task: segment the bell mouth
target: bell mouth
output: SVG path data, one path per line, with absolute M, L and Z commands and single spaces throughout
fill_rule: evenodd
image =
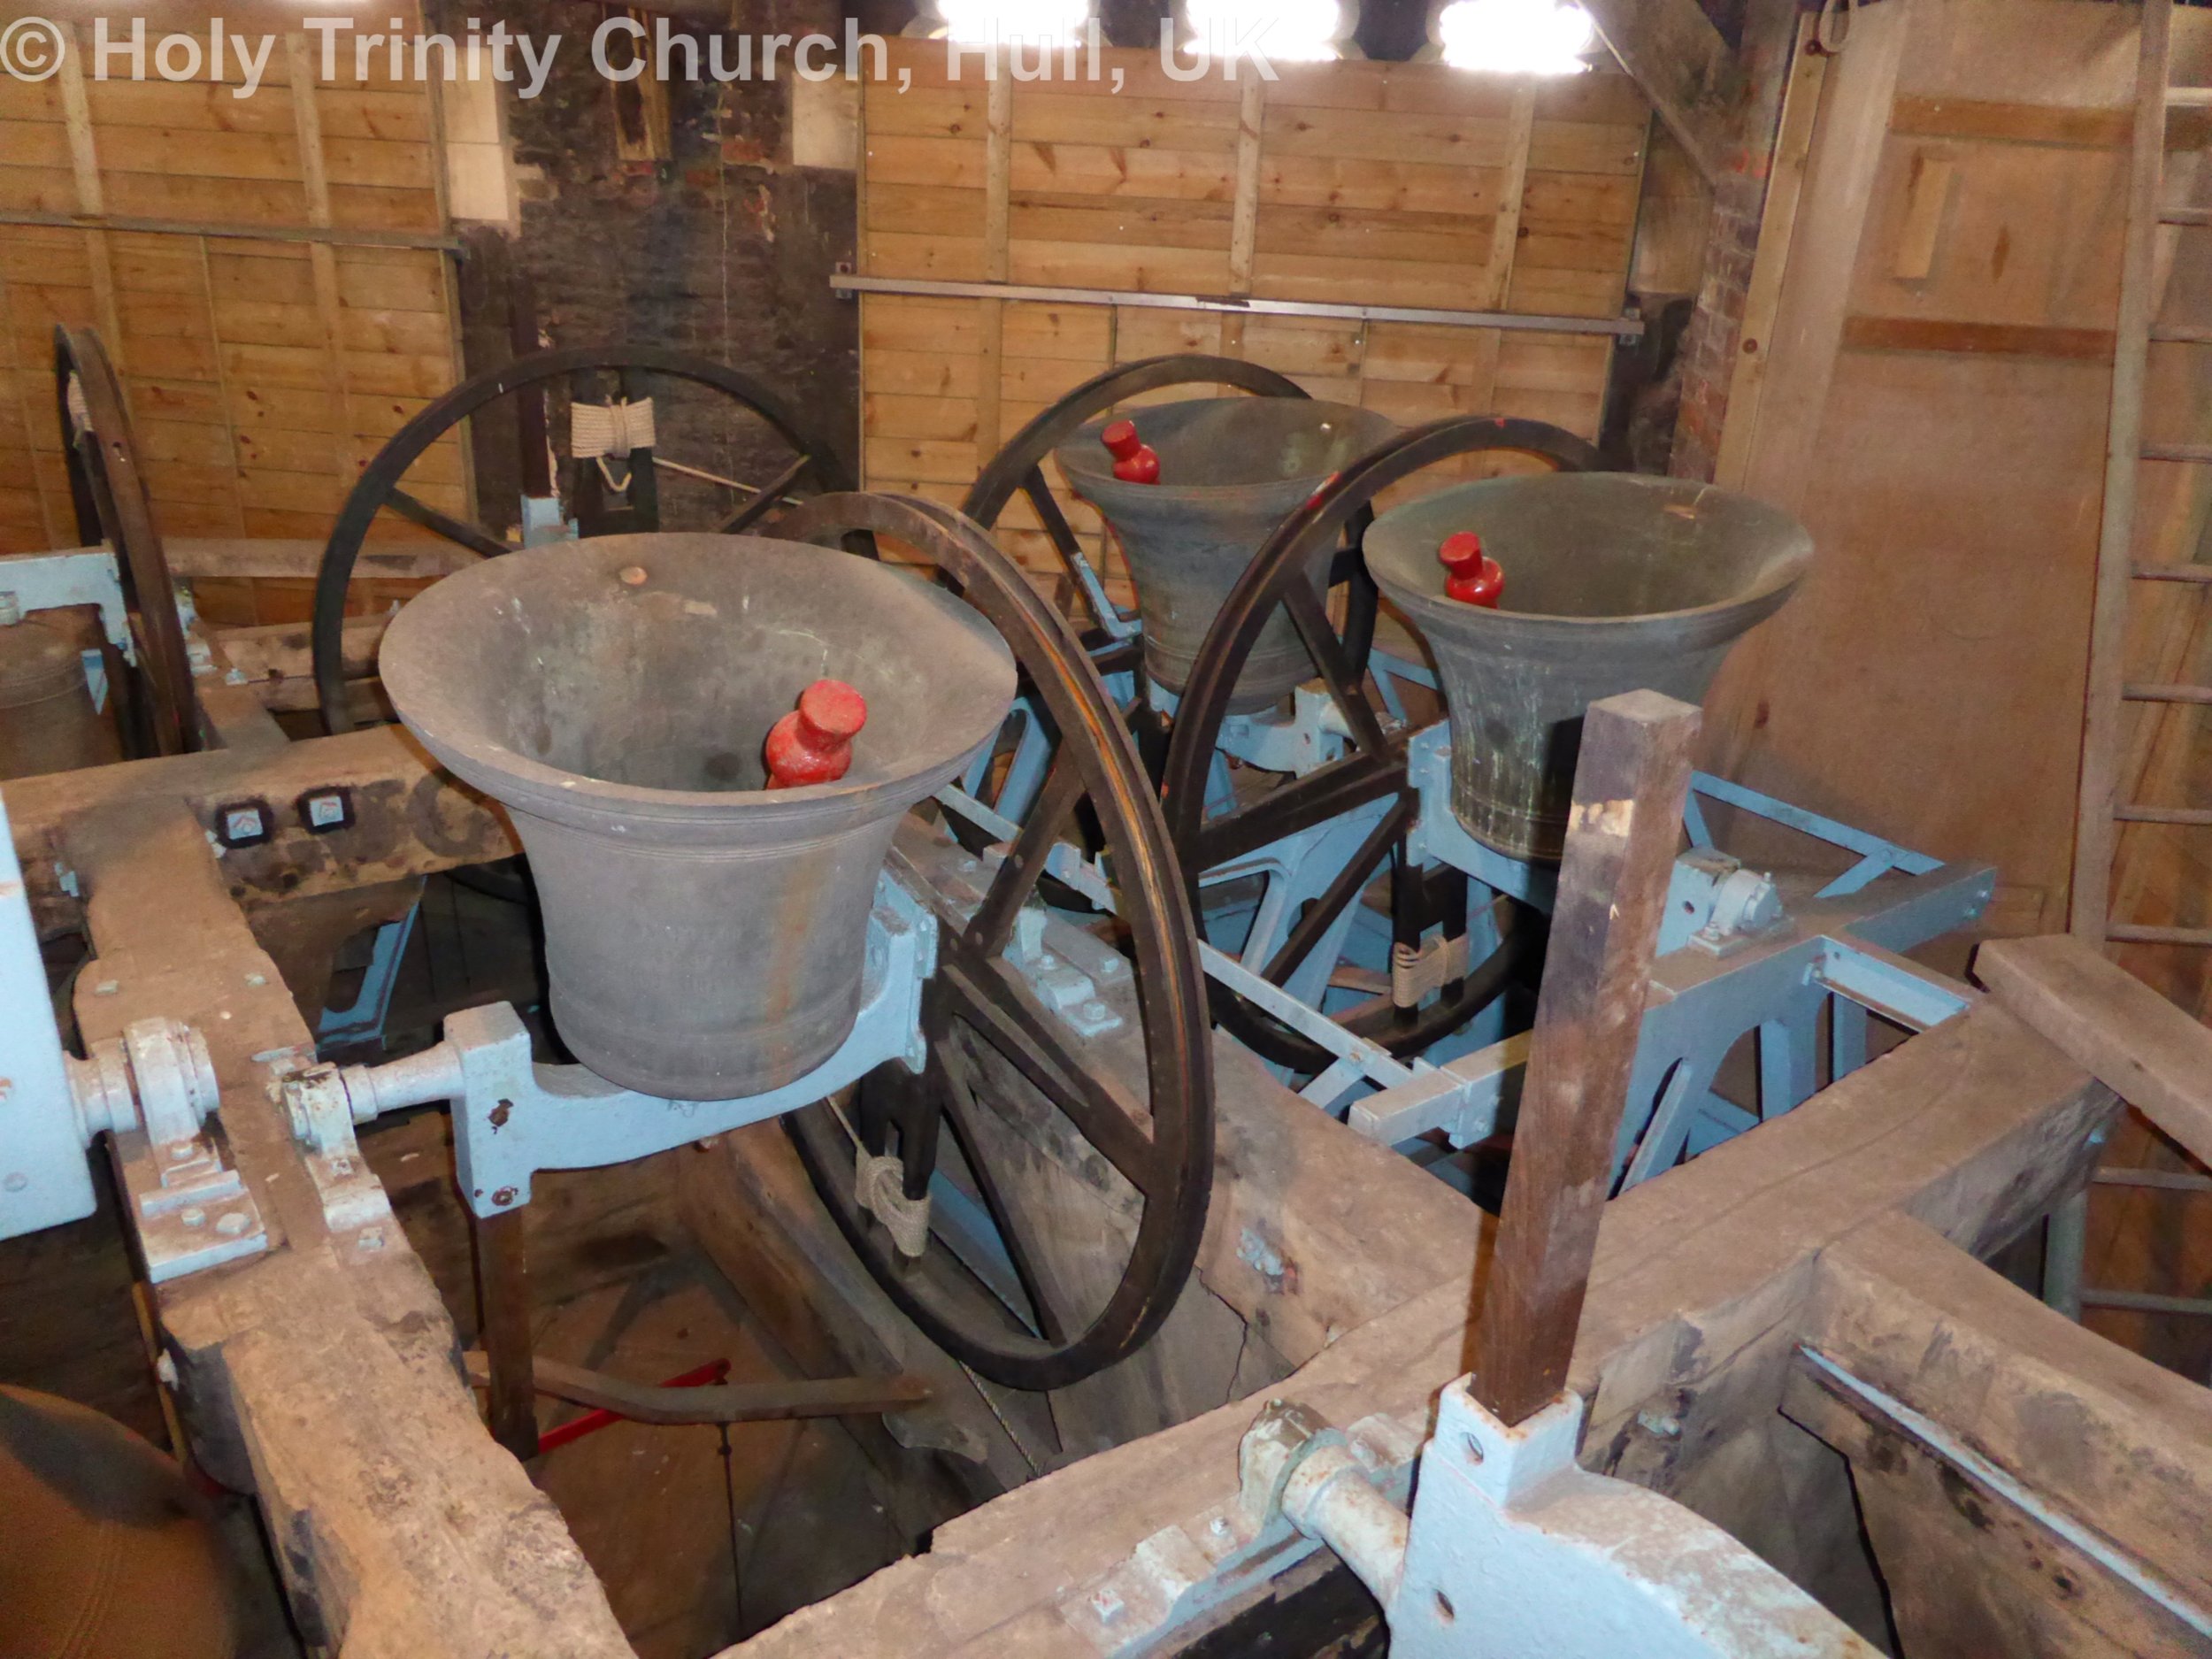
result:
M 1498 479 L 1455 487 L 1399 507 L 1378 518 L 1364 538 L 1369 567 L 1392 598 L 1425 620 L 1443 614 L 1476 623 L 1512 618 L 1579 630 L 1730 618 L 1743 611 L 1777 609 L 1806 571 L 1814 549 L 1808 532 L 1787 514 L 1750 497 L 1697 482 L 1616 473 L 1548 473 Z M 1505 572 L 1504 598 L 1494 612 L 1450 601 L 1438 551 L 1447 536 L 1472 530 Z
M 931 795 L 998 731 L 1016 691 L 1012 654 L 987 622 L 953 595 L 869 558 L 805 545 L 750 537 L 664 534 L 605 538 L 518 551 L 454 574 L 409 603 L 392 622 L 380 651 L 380 673 L 403 722 L 455 773 L 512 806 L 580 828 L 647 820 L 680 837 L 682 827 L 805 818 L 827 829 L 847 818 L 866 818 Z M 768 793 L 762 749 L 769 731 L 821 679 L 844 680 L 866 697 L 870 713 L 846 778 L 837 782 Z
M 1244 500 L 1271 509 L 1278 496 L 1293 497 L 1277 517 L 1302 503 L 1322 483 L 1399 430 L 1394 422 L 1371 411 L 1332 402 L 1291 397 L 1235 396 L 1151 405 L 1092 421 L 1056 452 L 1071 488 L 1113 515 L 1109 502 L 1126 499 L 1162 504 L 1192 499 L 1231 507 Z M 1139 435 L 1161 458 L 1159 484 L 1134 485 L 1115 478 L 1102 435 L 1108 426 L 1124 417 L 1134 421 Z

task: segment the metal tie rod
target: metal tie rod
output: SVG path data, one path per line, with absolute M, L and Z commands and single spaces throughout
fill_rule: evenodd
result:
M 1640 316 L 1614 318 L 1386 306 L 1271 299 L 1236 296 L 1210 296 L 865 276 L 839 270 L 829 277 L 833 291 L 841 296 L 868 293 L 918 296 L 1126 307 L 1248 316 L 1270 316 L 1607 335 L 1626 339 L 1641 338 L 1647 326 Z

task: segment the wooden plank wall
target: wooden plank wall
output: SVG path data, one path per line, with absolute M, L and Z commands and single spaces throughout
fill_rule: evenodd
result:
M 1355 62 L 1283 69 L 1280 81 L 1173 82 L 1151 52 L 1106 51 L 1104 81 L 989 81 L 972 55 L 952 81 L 941 43 L 894 42 L 891 78 L 866 88 L 860 267 L 866 275 L 1613 318 L 1624 303 L 1651 110 L 1624 74 L 1540 80 L 1471 75 L 1435 66 Z M 1179 350 L 1236 355 L 1286 372 L 1317 396 L 1363 405 L 1410 424 L 1458 412 L 1502 412 L 1542 419 L 1595 438 L 1610 357 L 1608 337 L 1308 319 L 1235 319 L 1145 309 L 873 296 L 863 300 L 864 429 L 868 483 L 956 503 L 1007 438 L 1062 395 L 1110 365 Z M 1040 573 L 1058 568 L 1025 502 L 1002 521 L 1009 548 Z M 1077 524 L 1095 549 L 1097 519 L 1079 508 Z
M 1816 541 L 1816 565 L 1800 596 L 1732 657 L 1708 703 L 1713 769 L 1943 856 L 1998 862 L 2001 881 L 1987 933 L 2030 934 L 2065 929 L 2108 417 L 2138 11 L 2081 0 L 1888 0 L 1863 12 L 1849 50 L 1831 63 L 1753 433 L 1729 436 L 1743 464 L 1738 485 L 1801 514 Z M 2197 1297 L 2212 1279 L 2212 1195 L 2103 1184 L 2093 1188 L 2085 1282 L 2111 1289 Z M 2147 826 L 2122 838 L 2118 904 L 2129 919 L 2202 923 L 2212 897 L 2212 834 Z M 2139 798 L 2212 802 L 2212 750 L 2200 710 L 2132 710 L 2126 788 Z M 2209 678 L 2201 600 L 2180 584 L 2139 584 L 2131 618 L 2129 679 Z M 2141 472 L 2137 557 L 2146 562 L 2205 563 L 2212 473 L 2161 464 Z M 2212 442 L 2212 383 L 2202 346 L 2154 347 L 2145 432 L 2177 441 Z M 2204 1321 L 2097 1309 L 2089 1327 L 2201 1380 L 2207 1352 Z M 2165 317 L 2212 319 L 2212 239 L 2194 229 L 2167 241 L 2161 265 Z M 2202 1018 L 2212 1014 L 2208 953 L 2128 946 L 2123 963 Z M 2199 119 L 2173 120 L 2169 197 L 2212 205 Z M 2212 13 L 2184 6 L 2175 15 L 2176 82 L 2212 86 Z M 2105 1149 L 2108 1166 L 2183 1172 L 2189 1161 L 2133 1116 Z
M 1790 252 L 1755 434 L 1731 442 L 1742 471 L 1724 479 L 1800 514 L 1814 534 L 1819 557 L 1798 598 L 1731 660 L 1709 703 L 1709 759 L 1729 775 L 1944 856 L 1994 860 L 2003 872 L 1991 932 L 2024 934 L 2065 926 L 2117 280 L 2136 14 L 2081 0 L 1902 0 L 1864 14 L 1873 27 L 1828 67 L 1816 140 Z M 2177 468 L 2145 469 L 2143 557 L 2193 560 L 2206 521 L 2205 480 Z M 2155 365 L 2147 429 L 2201 441 L 2210 388 L 2201 355 Z M 2177 59 L 2188 77 L 2211 81 L 2212 19 L 2185 9 L 2177 18 Z M 2158 632 L 2191 595 L 2138 591 L 2138 626 Z M 2212 280 L 2209 243 L 2172 267 L 2175 289 Z M 2177 144 L 2201 144 L 2200 121 L 2176 119 Z M 2177 155 L 2176 193 L 2195 188 L 2193 169 Z
M 0 224 L 0 552 L 75 543 L 51 383 L 51 332 L 56 322 L 97 328 L 123 376 L 162 528 L 169 535 L 325 537 L 359 468 L 407 418 L 460 378 L 448 256 L 429 247 L 364 245 L 347 237 L 434 240 L 446 230 L 434 87 L 409 80 L 356 79 L 348 50 L 326 82 L 311 38 L 298 35 L 273 50 L 261 87 L 239 99 L 237 64 L 190 82 L 98 81 L 81 53 L 43 84 L 0 78 L 0 213 L 129 218 L 286 232 L 284 239 Z M 302 583 L 208 584 L 201 606 L 217 622 L 276 622 L 304 615 Z M 462 445 L 448 441 L 418 463 L 408 486 L 425 501 L 465 515 L 468 488 Z M 420 534 L 388 513 L 378 534 Z

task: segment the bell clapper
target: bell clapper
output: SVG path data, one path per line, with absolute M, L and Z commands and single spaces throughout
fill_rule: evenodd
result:
M 1460 532 L 1446 539 L 1439 551 L 1439 560 L 1448 570 L 1447 594 L 1453 600 L 1492 609 L 1500 607 L 1504 586 L 1504 573 L 1501 565 L 1485 554 L 1480 536 L 1471 532 Z
M 852 761 L 851 743 L 864 726 L 869 714 L 864 698 L 856 688 L 841 681 L 826 679 L 814 683 L 803 694 L 795 710 L 782 718 L 772 730 L 764 747 L 771 791 L 838 782 L 848 773 Z

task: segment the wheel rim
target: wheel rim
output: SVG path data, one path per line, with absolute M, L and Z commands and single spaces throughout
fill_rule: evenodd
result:
M 342 636 L 348 588 L 359 552 L 379 511 L 388 507 L 483 557 L 496 557 L 515 549 L 421 502 L 399 487 L 401 479 L 430 447 L 472 414 L 503 397 L 565 377 L 612 372 L 649 374 L 708 387 L 757 414 L 796 454 L 794 463 L 718 527 L 731 535 L 759 528 L 787 494 L 805 480 L 816 494 L 850 490 L 850 477 L 829 444 L 818 440 L 770 388 L 750 376 L 685 352 L 654 347 L 580 347 L 537 353 L 471 378 L 412 417 L 370 462 L 344 504 L 319 568 L 312 629 L 314 670 L 326 729 L 334 734 L 354 728 L 343 678 Z
M 159 756 L 179 754 L 199 748 L 195 691 L 189 657 L 158 525 L 138 460 L 138 445 L 118 378 L 99 337 L 89 331 L 57 327 L 54 334 L 57 403 L 79 534 L 88 544 L 104 541 L 112 548 L 142 657 L 140 680 L 146 690 L 140 718 L 146 747 Z
M 1328 930 L 1388 867 L 1394 935 L 1402 943 L 1435 924 L 1429 906 L 1409 896 L 1419 876 L 1407 855 L 1405 839 L 1417 804 L 1405 780 L 1406 730 L 1394 729 L 1365 690 L 1375 613 L 1371 582 L 1362 567 L 1351 580 L 1356 601 L 1340 632 L 1300 576 L 1320 549 L 1371 514 L 1371 503 L 1385 489 L 1442 460 L 1496 449 L 1532 455 L 1563 471 L 1595 470 L 1598 454 L 1588 442 L 1547 423 L 1485 416 L 1445 420 L 1409 431 L 1371 451 L 1283 524 L 1252 561 L 1214 621 L 1179 709 L 1161 780 L 1170 828 L 1198 916 L 1205 876 L 1291 835 L 1383 801 L 1390 803 L 1370 835 L 1266 964 L 1263 976 L 1279 983 L 1302 965 Z M 1225 816 L 1207 817 L 1208 779 L 1233 689 L 1254 644 L 1279 605 L 1286 609 L 1312 655 L 1350 740 L 1346 757 Z M 1456 1030 L 1496 999 L 1534 941 L 1535 929 L 1521 916 L 1502 927 L 1502 943 L 1434 1003 L 1411 1011 L 1385 1007 L 1342 1023 L 1401 1057 L 1419 1053 Z M 1266 1059 L 1310 1073 L 1327 1068 L 1337 1056 L 1216 982 L 1210 988 L 1217 1022 Z
M 857 534 L 888 536 L 921 552 L 1007 639 L 1058 735 L 1040 801 L 970 915 L 940 890 L 940 969 L 926 997 L 929 1068 L 912 1084 L 890 1067 L 872 1078 L 847 1115 L 827 1102 L 787 1120 L 802 1158 L 837 1224 L 887 1292 L 940 1346 L 989 1379 L 1028 1390 L 1063 1387 L 1127 1357 L 1152 1336 L 1174 1306 L 1194 1262 L 1210 1199 L 1214 1158 L 1210 1037 L 1191 918 L 1155 795 L 1095 669 L 1063 620 L 976 526 L 940 506 L 906 497 L 844 495 L 808 503 L 775 526 L 777 534 L 831 545 Z M 1141 1071 L 1144 1098 L 1043 1008 L 1004 956 L 1021 902 L 1034 888 L 1061 826 L 1087 804 L 1102 828 L 1134 976 L 1141 1059 L 1125 1056 L 1124 1072 Z M 1094 1311 L 1055 1304 L 1054 1274 L 988 1145 L 1017 1108 L 984 1098 L 972 1042 L 977 1037 L 1038 1091 L 1080 1144 L 1112 1167 L 1110 1194 L 1141 1206 L 1125 1265 Z M 995 1293 L 964 1259 L 944 1202 L 933 1203 L 933 1230 L 922 1258 L 910 1263 L 854 1194 L 855 1140 L 882 1154 L 895 1131 L 910 1198 L 965 1172 L 967 1191 L 998 1229 L 1015 1286 Z

